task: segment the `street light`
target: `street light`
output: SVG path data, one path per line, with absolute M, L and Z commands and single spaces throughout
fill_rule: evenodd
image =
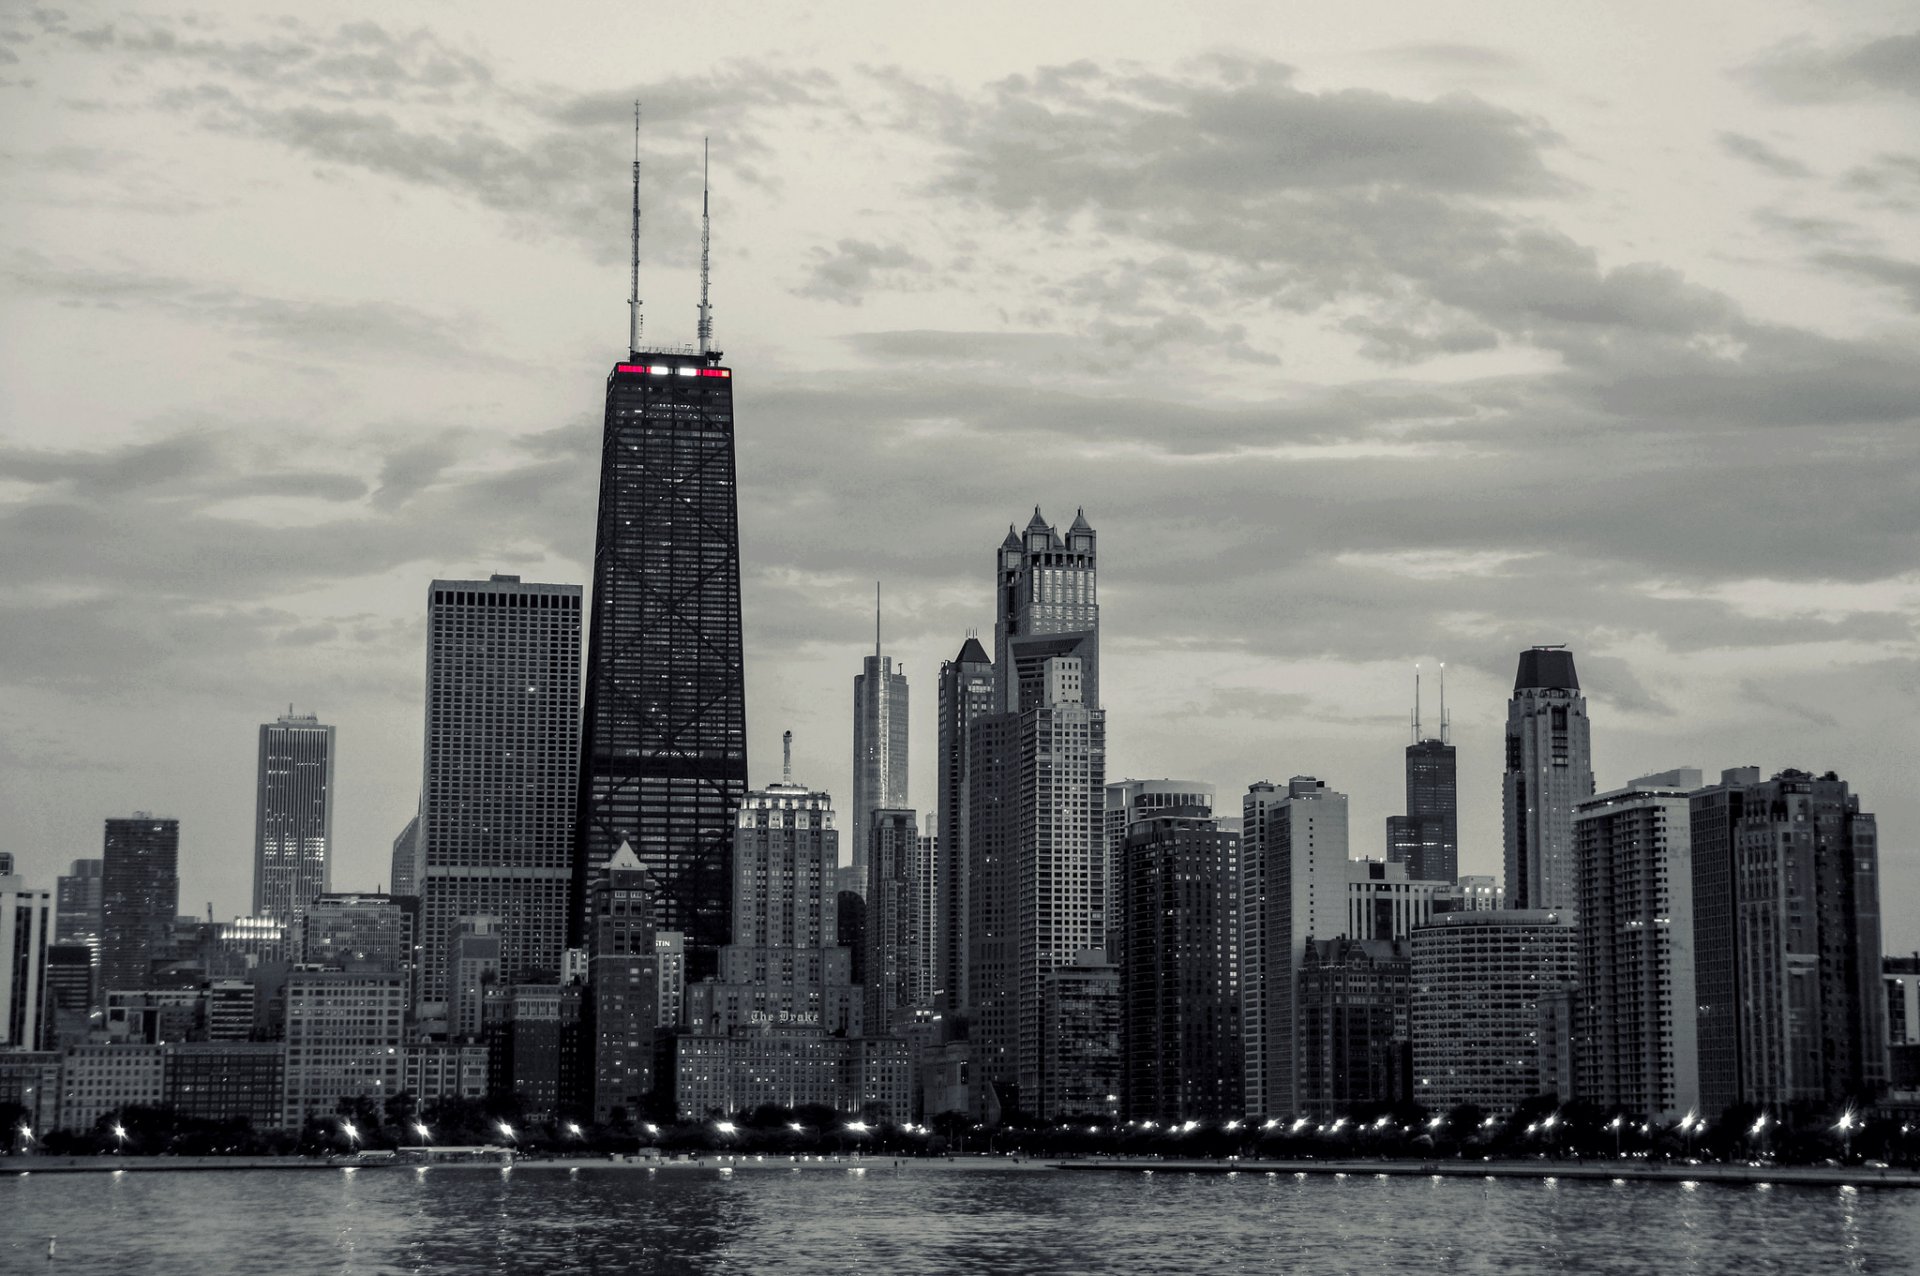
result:
M 430 1128 L 423 1123 L 416 1121 L 412 1127 L 415 1132 L 423 1142 L 429 1142 L 431 1138 Z
M 1608 1124 L 1607 1128 L 1614 1134 L 1616 1147 L 1616 1160 L 1621 1157 L 1621 1134 L 1624 1121 L 1623 1116 L 1617 1114 Z
M 343 1119 L 340 1123 L 342 1132 L 350 1142 L 350 1146 L 357 1144 L 360 1138 L 359 1132 L 351 1121 Z
M 501 1135 L 511 1143 L 515 1141 L 515 1131 L 511 1124 L 503 1120 L 497 1121 L 497 1127 Z
M 112 1133 L 118 1142 L 116 1153 L 123 1153 L 128 1133 L 122 1124 L 116 1122 L 112 1127 Z
M 1852 1109 L 1848 1109 L 1841 1117 L 1835 1128 L 1843 1134 L 1843 1163 L 1850 1160 L 1851 1154 L 1851 1139 L 1853 1132 L 1863 1124 Z
M 576 1122 L 569 1121 L 564 1123 L 566 1130 L 571 1138 L 579 1139 L 583 1137 L 582 1127 Z

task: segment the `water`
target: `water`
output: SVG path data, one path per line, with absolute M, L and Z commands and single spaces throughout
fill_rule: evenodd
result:
M 372 1273 L 1127 1273 L 1189 1272 L 1740 1273 L 1912 1272 L 1920 1268 L 1920 1191 L 1453 1179 L 1052 1172 L 893 1171 L 876 1165 L 864 1173 L 811 1170 L 475 1169 L 9 1175 L 0 1181 L 0 1272 L 191 1274 Z M 59 1236 L 57 1258 L 45 1259 L 47 1236 Z

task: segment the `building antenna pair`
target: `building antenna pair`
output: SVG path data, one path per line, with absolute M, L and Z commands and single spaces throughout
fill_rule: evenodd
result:
M 1421 679 L 1420 666 L 1415 664 L 1415 697 L 1412 715 L 1412 739 L 1414 744 L 1422 743 L 1424 739 L 1421 724 Z M 1440 661 L 1439 672 L 1440 725 L 1438 740 L 1443 744 L 1449 742 L 1450 726 L 1445 699 L 1445 663 Z
M 630 236 L 630 320 L 629 347 L 630 357 L 637 357 L 640 350 L 644 319 L 638 288 L 640 252 L 641 207 L 640 196 L 641 163 L 640 154 L 641 104 L 637 99 L 634 103 L 634 150 L 631 170 L 632 192 Z M 702 229 L 700 271 L 700 299 L 698 307 L 697 334 L 699 352 L 705 356 L 712 348 L 712 310 L 710 302 L 710 217 L 709 140 L 703 137 L 703 168 Z

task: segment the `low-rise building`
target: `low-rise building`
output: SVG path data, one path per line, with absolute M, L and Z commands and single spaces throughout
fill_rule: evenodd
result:
M 243 1116 L 255 1130 L 279 1129 L 284 1118 L 285 1046 L 279 1042 L 212 1041 L 167 1045 L 164 1058 L 165 1100 L 179 1116 L 219 1121 Z
M 296 969 L 288 978 L 286 988 L 286 1079 L 283 1123 L 296 1130 L 311 1116 L 332 1116 L 341 1098 L 364 1097 L 379 1105 L 401 1089 L 401 1052 L 408 980 L 402 974 Z
M 165 1046 L 149 1044 L 105 1043 L 70 1046 L 63 1054 L 60 1081 L 59 1128 L 75 1132 L 89 1130 L 102 1117 L 128 1106 L 159 1106 L 165 1099 Z

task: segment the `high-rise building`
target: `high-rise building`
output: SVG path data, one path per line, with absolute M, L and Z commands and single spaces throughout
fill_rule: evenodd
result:
M 1040 1082 L 1038 1110 L 1048 1118 L 1117 1117 L 1123 1072 L 1120 971 L 1100 950 L 1086 950 L 1047 971 L 1041 987 Z
M 286 986 L 286 1056 L 283 1125 L 297 1130 L 308 1117 L 332 1117 L 341 1098 L 366 1098 L 377 1108 L 400 1091 L 402 1080 L 402 1050 L 407 988 L 405 975 L 301 968 L 289 975 Z
M 1881 981 L 1881 940 L 1876 823 L 1837 775 L 1786 770 L 1747 790 L 1734 836 L 1741 1081 L 1744 1101 L 1768 1106 L 1873 1099 L 1886 1087 L 1886 1003 Z
M 347 971 L 403 973 L 411 966 L 414 947 L 411 922 L 397 897 L 381 894 L 344 892 L 320 894 L 307 907 L 302 923 L 302 961 L 309 965 L 320 965 Z
M 1241 1075 L 1239 937 L 1239 836 L 1211 818 L 1209 805 L 1158 807 L 1134 820 L 1122 843 L 1114 894 L 1118 914 L 1111 938 L 1121 981 L 1124 1115 L 1134 1119 L 1218 1121 L 1241 1115 Z
M 1723 770 L 1719 784 L 1701 788 L 1690 796 L 1690 841 L 1694 927 L 1692 939 L 1697 1007 L 1696 1029 L 1701 1112 L 1715 1117 L 1737 1103 L 1745 1090 L 1740 1071 L 1740 1022 L 1739 957 L 1736 920 L 1738 914 L 1734 849 L 1735 832 L 1743 818 L 1747 791 L 1761 782 L 1760 768 L 1751 766 Z
M 86 1041 L 92 1026 L 95 976 L 92 951 L 82 944 L 54 943 L 46 949 L 46 1013 L 48 1020 L 43 1029 L 51 1033 L 47 1048 L 61 1048 Z
M 285 920 L 296 927 L 310 901 L 330 888 L 334 786 L 335 727 L 321 724 L 315 714 L 296 715 L 290 712 L 259 728 L 254 866 L 253 915 Z
M 970 1004 L 966 978 L 970 887 L 967 856 L 968 768 L 972 723 L 993 711 L 993 672 L 990 658 L 976 637 L 969 635 L 954 660 L 941 663 L 939 678 L 939 714 L 936 752 L 937 794 L 934 921 L 928 940 L 937 956 L 934 969 L 935 999 L 955 1012 Z
M 393 842 L 390 865 L 389 890 L 394 895 L 418 896 L 418 848 L 419 816 L 416 812 Z
M 661 1027 L 676 1027 L 684 1022 L 686 976 L 684 937 L 676 932 L 655 931 L 658 977 L 658 1010 L 657 1025 Z
M 1299 975 L 1297 999 L 1299 1111 L 1316 1116 L 1345 1113 L 1356 1105 L 1404 1100 L 1408 1097 L 1411 981 L 1408 940 L 1379 939 L 1312 939 L 1306 946 Z
M 1571 916 L 1545 910 L 1479 910 L 1436 914 L 1428 925 L 1415 929 L 1410 945 L 1412 986 L 1411 1025 L 1414 1101 L 1437 1113 L 1468 1103 L 1495 1113 L 1508 1113 L 1540 1091 L 1542 1003 L 1578 979 L 1577 933 Z
M 456 919 L 448 944 L 446 967 L 446 1018 L 449 1034 L 460 1037 L 477 1037 L 483 1029 L 486 1003 L 489 993 L 503 985 L 502 930 L 499 919 L 489 916 L 467 916 Z
M 64 944 L 85 944 L 98 957 L 101 936 L 103 859 L 77 859 L 71 862 L 69 874 L 58 877 L 56 883 L 56 942 Z
M 934 816 L 930 816 L 917 837 L 910 873 L 915 914 L 917 921 L 915 940 L 916 949 L 909 966 L 911 979 L 909 993 L 911 1005 L 931 1009 L 940 1005 L 936 995 L 940 987 L 938 973 L 940 957 L 937 944 L 938 896 L 937 860 L 938 848 Z
M 647 875 L 629 846 L 621 846 L 594 881 L 590 902 L 593 924 L 589 947 L 587 1024 L 593 1083 L 591 1103 L 593 1120 L 638 1119 L 654 1086 L 654 1045 L 660 1017 L 660 960 Z
M 27 888 L 21 876 L 0 873 L 0 1050 L 42 1050 L 49 1046 L 52 1025 L 45 1015 L 49 1002 L 47 991 L 47 952 L 54 925 L 53 891 Z
M 1258 992 L 1261 1041 L 1257 1056 L 1249 1058 L 1248 1073 L 1260 1081 L 1261 1092 L 1247 1091 L 1248 1107 L 1274 1117 L 1298 1110 L 1295 1002 L 1307 939 L 1342 937 L 1348 928 L 1349 837 L 1347 797 L 1311 775 L 1291 777 L 1284 794 L 1267 781 L 1251 786 L 1244 803 L 1242 860 L 1257 857 L 1262 865 L 1252 886 L 1262 900 L 1259 919 L 1249 919 L 1247 897 L 1243 894 L 1242 925 L 1254 924 L 1258 929 L 1252 941 L 1243 935 L 1242 956 L 1259 964 L 1242 967 L 1244 981 Z M 1256 1000 L 1252 991 L 1242 1001 Z
M 517 576 L 496 575 L 487 580 L 435 580 L 429 590 L 425 757 L 414 886 L 422 901 L 422 1002 L 441 1003 L 449 997 L 445 961 L 458 918 L 492 916 L 501 922 L 502 978 L 511 984 L 536 972 L 557 973 L 566 941 L 572 878 L 570 837 L 579 744 L 580 587 L 571 585 L 522 583 Z
M 1159 812 L 1180 809 L 1203 816 L 1212 815 L 1216 787 L 1206 782 L 1170 779 L 1150 780 L 1124 779 L 1108 782 L 1105 789 L 1103 824 L 1102 881 L 1113 884 L 1107 902 L 1106 928 L 1109 934 L 1118 927 L 1124 906 L 1119 878 L 1121 853 L 1131 824 Z
M 691 978 L 712 976 L 719 947 L 728 942 L 732 822 L 748 785 L 731 371 L 704 344 L 701 351 L 633 348 L 607 378 L 574 860 L 577 930 L 584 928 L 588 887 L 621 842 L 629 843 L 653 883 L 656 925 L 685 934 Z
M 1573 824 L 1578 881 L 1579 975 L 1573 1037 L 1574 1094 L 1586 1102 L 1672 1120 L 1700 1108 L 1693 892 L 1689 792 L 1700 787 L 1699 771 L 1644 778 L 1577 804 Z
M 1577 877 L 1573 856 L 1572 819 L 1574 806 L 1594 793 L 1587 711 L 1570 652 L 1561 647 L 1535 647 L 1521 653 L 1506 726 L 1506 760 L 1503 790 L 1503 830 L 1507 902 L 1515 909 L 1567 910 L 1576 907 Z
M 968 823 L 969 956 L 967 970 L 977 1082 L 984 1111 L 988 1086 L 1003 1105 L 1016 1096 L 1027 1111 L 1046 1094 L 1045 993 L 1049 972 L 1077 961 L 1082 953 L 1105 949 L 1105 715 L 1098 698 L 1098 611 L 1096 589 L 1096 534 L 1081 512 L 1064 538 L 1036 512 L 1023 536 L 1010 530 L 996 557 L 995 714 L 974 720 L 969 732 Z
M 102 930 L 99 992 L 148 987 L 153 962 L 170 959 L 178 900 L 179 821 L 137 812 L 130 818 L 109 818 L 105 823 L 102 881 Z
M 1450 739 L 1444 699 L 1444 664 L 1442 668 L 1440 723 L 1437 735 L 1427 736 L 1422 728 L 1418 670 L 1415 683 L 1416 695 L 1412 721 L 1412 740 L 1405 752 L 1405 815 L 1387 817 L 1387 860 L 1406 864 L 1410 880 L 1453 882 L 1457 876 L 1458 852 L 1456 758 Z
M 868 881 L 867 859 L 874 812 L 881 809 L 903 809 L 909 805 L 908 772 L 908 686 L 904 670 L 895 668 L 893 659 L 882 655 L 878 591 L 876 587 L 875 648 L 854 681 L 852 857 L 850 878 L 853 890 L 865 894 Z
M 872 812 L 867 826 L 871 844 L 864 860 L 869 876 L 865 892 L 864 940 L 866 955 L 860 981 L 865 991 L 864 1028 L 870 1036 L 901 1036 L 915 1004 L 915 988 L 925 983 L 916 968 L 921 952 L 914 866 L 920 840 L 915 811 L 882 808 Z

